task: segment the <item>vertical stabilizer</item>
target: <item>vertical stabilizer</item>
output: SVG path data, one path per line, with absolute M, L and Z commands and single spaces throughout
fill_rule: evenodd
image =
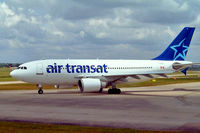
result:
M 174 60 L 181 61 L 185 60 L 189 46 L 193 35 L 193 33 L 195 29 L 194 27 L 185 27 L 172 42 L 168 47 L 162 54 L 152 60 L 169 60 L 167 61 L 172 60 L 170 61 Z

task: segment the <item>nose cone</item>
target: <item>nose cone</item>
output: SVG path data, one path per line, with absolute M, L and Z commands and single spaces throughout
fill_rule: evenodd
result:
M 15 70 L 11 72 L 10 71 L 10 76 L 11 76 L 16 79 L 23 81 L 26 81 L 24 82 L 29 81 L 29 79 L 33 76 L 31 75 L 30 74 L 30 73 L 24 70 L 17 70 L 19 69 Z
M 11 72 L 10 71 L 10 76 L 14 78 L 17 78 L 17 74 L 18 75 L 16 71 L 15 70 Z

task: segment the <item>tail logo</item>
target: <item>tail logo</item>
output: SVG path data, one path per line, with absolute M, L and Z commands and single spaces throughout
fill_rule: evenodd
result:
M 188 50 L 189 47 L 188 46 L 184 46 L 184 43 L 185 39 L 184 39 L 178 44 L 170 47 L 174 52 L 174 60 L 178 60 L 176 59 L 181 58 L 184 60 L 186 56 L 186 54 Z

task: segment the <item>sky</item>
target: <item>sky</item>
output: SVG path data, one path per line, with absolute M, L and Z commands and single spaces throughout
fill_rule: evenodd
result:
M 0 62 L 4 63 L 8 62 L 19 63 L 42 59 L 116 59 L 151 59 L 162 53 L 165 49 L 182 29 L 187 26 L 192 27 L 196 27 L 188 54 L 186 59 L 191 61 L 200 62 L 200 57 L 199 53 L 200 49 L 200 0 L 126 0 L 44 0 L 0 0 Z

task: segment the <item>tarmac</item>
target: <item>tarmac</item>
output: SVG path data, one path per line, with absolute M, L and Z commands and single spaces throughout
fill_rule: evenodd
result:
M 6 81 L 4 82 L 0 82 L 0 85 L 4 85 L 15 84 L 23 84 L 27 82 L 19 81 Z
M 101 93 L 79 93 L 77 89 L 65 90 L 44 90 L 44 94 L 42 95 L 37 94 L 37 90 L 27 90 L 5 91 L 0 91 L 0 120 L 7 121 L 15 121 L 32 122 L 45 123 L 64 124 L 75 125 L 92 126 L 107 127 L 122 128 L 145 129 L 152 130 L 175 131 L 196 131 L 200 132 L 200 82 L 196 83 L 188 83 L 168 85 L 147 87 L 121 88 L 122 93 L 118 95 L 112 95 L 108 94 L 106 89 Z

